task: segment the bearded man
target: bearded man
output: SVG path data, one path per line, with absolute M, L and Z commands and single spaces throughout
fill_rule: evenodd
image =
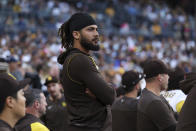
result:
M 112 104 L 115 98 L 116 93 L 114 88 L 110 87 L 101 75 L 100 71 L 93 58 L 90 54 L 90 51 L 99 51 L 99 44 L 98 46 L 99 38 L 98 27 L 94 19 L 89 15 L 85 13 L 77 13 L 72 15 L 70 19 L 63 24 L 59 30 L 59 34 L 62 40 L 62 47 L 66 48 L 66 51 L 61 54 L 58 58 L 58 62 L 63 65 L 62 75 L 60 79 L 64 89 L 64 93 L 66 100 L 67 104 L 68 116 L 68 131 L 98 131 L 102 130 L 106 131 L 111 130 L 111 110 L 106 107 Z

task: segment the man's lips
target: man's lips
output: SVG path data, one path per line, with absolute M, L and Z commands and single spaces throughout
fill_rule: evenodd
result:
M 100 42 L 99 41 L 99 38 L 96 38 L 91 41 L 94 41 L 96 43 Z

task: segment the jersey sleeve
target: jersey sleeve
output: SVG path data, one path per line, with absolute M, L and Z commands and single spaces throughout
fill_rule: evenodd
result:
M 98 67 L 95 63 L 92 57 L 84 55 L 80 54 L 82 55 L 78 55 L 71 61 L 69 66 L 70 74 L 75 80 L 79 81 L 95 95 L 97 99 L 99 99 L 103 104 L 107 105 L 111 105 L 113 102 L 115 98 L 116 94 L 115 89 L 109 86 L 106 81 L 105 81 L 101 75 L 101 74 L 98 69 Z

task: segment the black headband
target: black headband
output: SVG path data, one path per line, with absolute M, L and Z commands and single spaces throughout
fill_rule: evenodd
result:
M 87 26 L 93 25 L 97 25 L 94 19 L 89 15 L 85 13 L 77 13 L 73 15 L 72 16 L 70 19 L 70 23 L 69 28 L 70 26 L 70 32 L 77 31 L 79 31 L 83 28 Z

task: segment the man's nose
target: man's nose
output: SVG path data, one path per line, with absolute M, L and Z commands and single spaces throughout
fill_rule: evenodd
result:
M 95 36 L 99 36 L 99 33 L 96 29 L 95 32 Z

